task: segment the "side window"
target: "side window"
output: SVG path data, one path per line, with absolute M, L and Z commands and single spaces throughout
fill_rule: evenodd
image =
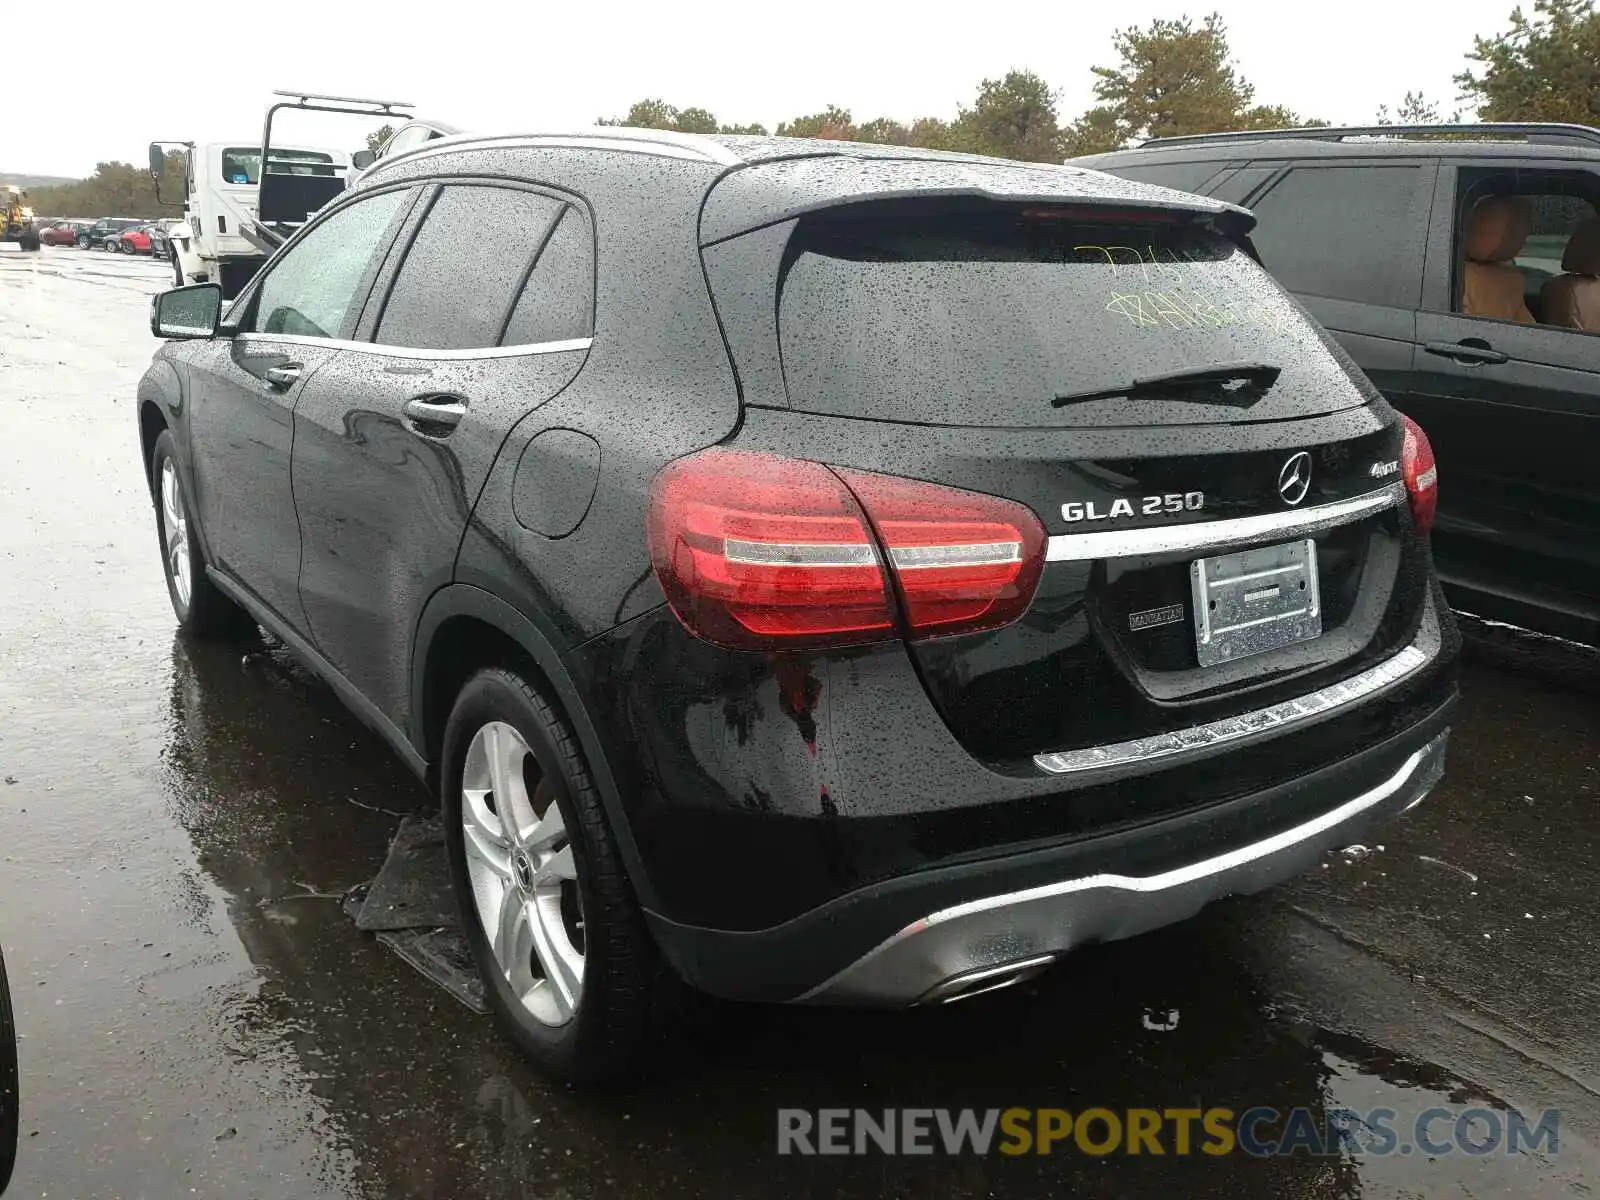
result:
M 1524 324 L 1540 324 L 1591 331 L 1600 323 L 1600 284 L 1590 283 L 1591 273 L 1600 260 L 1600 252 L 1588 248 L 1592 242 L 1600 247 L 1600 179 L 1588 174 L 1528 171 L 1491 172 L 1463 170 L 1456 203 L 1455 260 L 1459 270 L 1454 309 L 1463 315 Z
M 376 252 L 387 246 L 385 236 L 402 204 L 408 200 L 410 192 L 399 190 L 368 196 L 330 215 L 299 238 L 272 267 L 259 286 L 247 328 L 256 332 L 333 338 L 341 336 L 348 318 L 359 306 L 363 281 Z
M 1296 167 L 1252 206 L 1259 222 L 1251 237 L 1267 270 L 1296 294 L 1412 309 L 1420 303 L 1421 267 L 1425 236 L 1422 173 L 1417 166 L 1364 165 Z
M 1111 168 L 1112 173 L 1134 181 L 1152 184 L 1187 192 L 1197 192 L 1224 167 L 1224 163 L 1213 161 L 1197 162 L 1175 162 L 1151 164 L 1139 163 Z
M 542 194 L 505 187 L 456 185 L 441 190 L 409 249 L 389 294 L 374 340 L 382 345 L 435 350 L 461 350 L 496 347 L 514 298 L 527 273 L 531 260 L 564 207 L 564 202 Z
M 1530 226 L 1528 238 L 1522 249 L 1512 258 L 1512 264 L 1533 280 L 1541 284 L 1549 278 L 1562 273 L 1561 262 L 1572 235 L 1587 221 L 1595 216 L 1596 210 L 1591 200 L 1575 195 L 1545 193 L 1530 196 Z
M 511 347 L 587 337 L 592 331 L 594 262 L 592 233 L 588 219 L 578 205 L 569 205 L 539 256 L 507 324 L 502 343 Z
M 384 158 L 396 154 L 423 144 L 438 135 L 425 126 L 416 125 L 402 128 L 383 149 Z
M 1208 192 L 1210 196 L 1230 203 L 1245 204 L 1253 193 L 1281 169 L 1275 165 L 1244 167 L 1233 172 L 1225 179 L 1212 186 Z

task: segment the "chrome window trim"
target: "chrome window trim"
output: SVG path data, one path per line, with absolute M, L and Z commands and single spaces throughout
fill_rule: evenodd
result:
M 1152 762 L 1194 751 L 1208 751 L 1268 732 L 1276 733 L 1315 719 L 1321 719 L 1349 705 L 1368 698 L 1404 680 L 1429 663 L 1436 653 L 1415 641 L 1395 655 L 1347 679 L 1277 704 L 1191 727 L 1122 742 L 1035 755 L 1034 766 L 1053 776 Z
M 1164 526 L 1053 535 L 1048 539 L 1046 559 L 1053 562 L 1077 561 L 1202 550 L 1224 545 L 1244 545 L 1304 537 L 1396 507 L 1402 502 L 1404 484 L 1395 484 L 1374 492 L 1309 508 L 1243 517 Z
M 443 138 L 377 161 L 361 176 L 364 182 L 391 165 L 455 152 L 497 148 L 520 149 L 566 148 L 640 154 L 733 166 L 743 161 L 729 149 L 699 135 L 679 134 L 668 131 L 653 131 L 647 136 L 630 135 L 622 132 L 601 134 L 591 132 L 494 137 L 472 137 L 462 140 Z
M 465 349 L 427 349 L 392 346 L 352 340 L 249 331 L 237 334 L 235 340 L 247 344 L 253 341 L 298 345 L 320 346 L 387 357 L 441 360 L 469 360 L 529 356 L 590 349 L 593 337 L 587 337 L 523 345 Z

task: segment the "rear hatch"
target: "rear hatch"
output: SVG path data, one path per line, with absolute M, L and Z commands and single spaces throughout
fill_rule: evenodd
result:
M 968 751 L 1000 770 L 1032 771 L 1034 755 L 1107 745 L 1194 726 L 1312 691 L 1393 656 L 1414 637 L 1427 597 L 1426 557 L 1410 535 L 1399 476 L 1399 420 L 1300 308 L 1207 213 L 1127 204 L 944 198 L 859 202 L 825 208 L 705 248 L 706 263 L 746 391 L 747 417 L 733 445 L 1005 498 L 1027 507 L 1043 525 L 1045 561 L 1026 612 L 1002 627 L 971 632 L 906 629 L 908 646 L 935 707 Z

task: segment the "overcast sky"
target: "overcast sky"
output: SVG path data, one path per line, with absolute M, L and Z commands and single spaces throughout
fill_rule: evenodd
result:
M 1090 67 L 1113 64 L 1112 31 L 1165 16 L 1222 12 L 1239 66 L 1263 103 L 1276 103 L 1338 123 L 1371 121 L 1379 103 L 1396 104 L 1409 88 L 1454 105 L 1456 74 L 1475 35 L 1501 31 L 1516 0 L 1353 0 L 1313 6 L 1280 0 L 952 3 L 870 0 L 851 4 L 637 3 L 487 4 L 470 0 L 425 5 L 208 3 L 186 9 L 140 10 L 95 0 L 58 13 L 37 4 L 27 11 L 36 33 L 26 43 L 10 39 L 0 74 L 14 103 L 0 132 L 0 171 L 85 175 L 103 158 L 143 162 L 148 140 L 258 140 L 261 120 L 274 87 L 413 101 L 420 113 L 486 132 L 583 127 L 646 96 L 709 108 L 722 121 L 775 123 L 837 103 L 857 118 L 951 116 L 982 80 L 1015 67 L 1034 70 L 1059 90 L 1063 120 L 1092 104 Z M 305 142 L 355 148 L 363 137 L 355 122 L 297 115 L 285 134 Z M 64 18 L 73 31 L 58 37 L 48 31 Z

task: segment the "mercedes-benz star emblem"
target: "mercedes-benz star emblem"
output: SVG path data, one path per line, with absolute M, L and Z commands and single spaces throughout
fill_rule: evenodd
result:
M 1291 506 L 1299 504 L 1305 497 L 1309 489 L 1311 477 L 1311 456 L 1307 451 L 1301 451 L 1290 457 L 1281 469 L 1278 479 L 1278 490 L 1285 503 Z

